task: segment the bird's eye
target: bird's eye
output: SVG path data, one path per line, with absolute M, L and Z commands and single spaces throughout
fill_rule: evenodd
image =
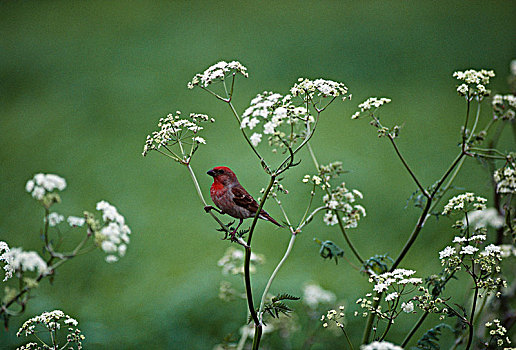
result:
M 224 172 L 224 170 L 223 169 L 219 169 L 216 171 L 220 174 L 223 174 Z

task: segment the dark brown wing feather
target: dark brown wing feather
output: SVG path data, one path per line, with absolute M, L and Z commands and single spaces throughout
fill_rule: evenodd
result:
M 246 209 L 252 213 L 254 215 L 257 211 L 259 206 L 258 204 L 254 199 L 243 187 L 239 186 L 235 186 L 231 188 L 231 190 L 234 196 L 233 200 L 237 205 Z
M 231 189 L 234 196 L 233 200 L 237 205 L 242 207 L 246 209 L 251 212 L 254 217 L 259 207 L 258 203 L 255 200 L 242 186 L 236 186 Z M 280 227 L 282 227 L 282 225 L 272 218 L 266 211 L 262 209 L 260 213 L 260 218 L 267 220 Z

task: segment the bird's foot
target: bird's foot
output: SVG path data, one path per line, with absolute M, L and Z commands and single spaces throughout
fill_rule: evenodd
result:
M 219 213 L 219 214 L 224 215 L 225 213 L 218 209 L 210 205 L 208 205 L 203 208 L 204 209 L 206 213 L 208 213 L 212 210 L 214 210 Z

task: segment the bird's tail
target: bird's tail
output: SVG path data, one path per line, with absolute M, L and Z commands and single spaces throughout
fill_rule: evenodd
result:
M 262 210 L 259 217 L 262 219 L 269 221 L 274 224 L 280 227 L 284 227 L 280 224 L 269 215 L 266 211 Z

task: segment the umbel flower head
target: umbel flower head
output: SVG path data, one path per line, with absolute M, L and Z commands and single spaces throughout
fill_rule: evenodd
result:
M 5 263 L 3 268 L 5 272 L 5 276 L 3 280 L 4 281 L 12 277 L 14 271 L 14 267 L 12 264 L 12 257 L 10 253 L 9 255 L 10 249 L 6 242 L 2 241 L 0 241 L 0 264 L 1 262 Z
M 515 193 L 516 191 L 516 162 L 508 162 L 503 168 L 497 169 L 494 173 L 494 179 L 497 184 L 496 189 L 498 193 L 502 193 L 506 194 Z
M 5 280 L 8 276 L 11 277 L 13 272 L 17 272 L 36 271 L 40 274 L 44 274 L 48 273 L 48 267 L 46 263 L 37 252 L 33 251 L 25 251 L 21 248 L 13 248 L 9 249 L 6 244 L 3 246 L 4 252 L 0 257 L 0 261 L 4 261 L 7 265 L 3 267 L 6 271 L 6 276 Z M 2 243 L 6 242 L 0 242 L 0 251 L 2 250 Z
M 495 119 L 498 119 L 514 121 L 516 113 L 516 96 L 513 94 L 502 95 L 498 94 L 493 97 L 492 104 Z
M 268 137 L 269 145 L 273 147 L 273 151 L 286 146 L 291 147 L 306 136 L 315 120 L 304 106 L 297 106 L 293 104 L 291 95 L 282 96 L 282 94 L 265 91 L 251 100 L 250 105 L 243 113 L 241 124 L 241 128 L 258 131 L 251 135 L 250 140 L 255 147 L 261 143 L 263 134 Z
M 148 152 L 155 150 L 168 156 L 181 163 L 188 163 L 200 144 L 206 144 L 206 140 L 199 135 L 203 128 L 201 123 L 214 122 L 215 120 L 203 114 L 196 114 L 192 113 L 186 118 L 182 118 L 180 110 L 174 114 L 170 114 L 166 117 L 159 120 L 158 125 L 160 129 L 147 136 L 142 155 L 146 156 Z
M 221 61 L 211 66 L 202 73 L 196 74 L 193 78 L 191 82 L 189 82 L 187 86 L 189 89 L 193 89 L 195 86 L 199 86 L 203 88 L 207 88 L 211 84 L 215 82 L 219 82 L 224 80 L 228 75 L 235 74 L 241 74 L 245 77 L 248 77 L 247 68 L 237 61 L 225 62 L 226 61 Z
M 319 78 L 319 79 L 312 80 L 305 78 L 299 78 L 297 83 L 290 89 L 290 93 L 291 93 L 293 97 L 300 96 L 304 96 L 308 99 L 313 101 L 315 97 L 320 97 L 322 98 L 331 97 L 335 98 L 341 96 L 343 100 L 347 100 L 348 96 L 346 96 L 348 89 L 344 83 L 327 80 Z
M 494 70 L 486 70 L 484 69 L 477 71 L 473 69 L 470 69 L 465 71 L 457 71 L 453 73 L 453 77 L 463 82 L 457 87 L 457 91 L 459 95 L 468 97 L 477 96 L 481 98 L 485 96 L 489 96 L 490 92 L 486 87 L 487 84 L 489 84 L 491 78 L 495 76 Z
M 446 204 L 443 210 L 442 215 L 447 215 L 453 212 L 457 212 L 458 211 L 463 212 L 467 212 L 475 210 L 486 210 L 486 205 L 487 199 L 482 197 L 476 196 L 472 193 L 463 193 L 465 194 L 458 195 L 454 197 L 449 200 L 448 204 Z
M 49 174 L 37 173 L 32 179 L 27 182 L 25 188 L 27 192 L 31 194 L 34 198 L 38 200 L 42 200 L 47 193 L 51 193 L 57 190 L 62 191 L 66 188 L 67 184 L 65 179 L 57 175 L 53 174 Z
M 391 102 L 391 99 L 387 98 L 384 98 L 370 97 L 362 103 L 357 106 L 361 109 L 358 111 L 354 114 L 353 113 L 352 119 L 358 119 L 361 115 L 362 113 L 366 113 L 367 111 L 368 115 L 370 115 L 374 113 L 377 109 L 386 104 Z
M 125 223 L 125 218 L 118 213 L 117 209 L 106 201 L 101 201 L 97 203 L 96 209 L 102 212 L 102 217 L 105 224 L 95 235 L 95 240 L 102 250 L 108 254 L 106 257 L 106 261 L 111 263 L 118 261 L 119 257 L 123 257 L 125 254 L 127 249 L 127 245 L 130 241 L 131 230 Z
M 65 314 L 60 310 L 54 310 L 49 312 L 45 312 L 26 321 L 18 331 L 17 336 L 19 337 L 23 335 L 27 336 L 32 335 L 37 335 L 38 340 L 42 341 L 41 328 L 45 329 L 50 333 L 50 337 L 54 343 L 57 341 L 56 334 L 62 328 L 60 327 L 67 328 L 68 333 L 66 338 L 67 342 L 67 349 L 74 349 L 73 344 L 77 345 L 78 350 L 82 349 L 82 341 L 86 338 L 81 333 L 81 331 L 77 328 L 78 324 L 77 320 Z M 29 343 L 18 349 L 41 349 L 41 347 L 36 343 Z M 62 349 L 57 345 L 51 349 Z M 44 349 L 51 348 L 43 344 L 42 343 Z

